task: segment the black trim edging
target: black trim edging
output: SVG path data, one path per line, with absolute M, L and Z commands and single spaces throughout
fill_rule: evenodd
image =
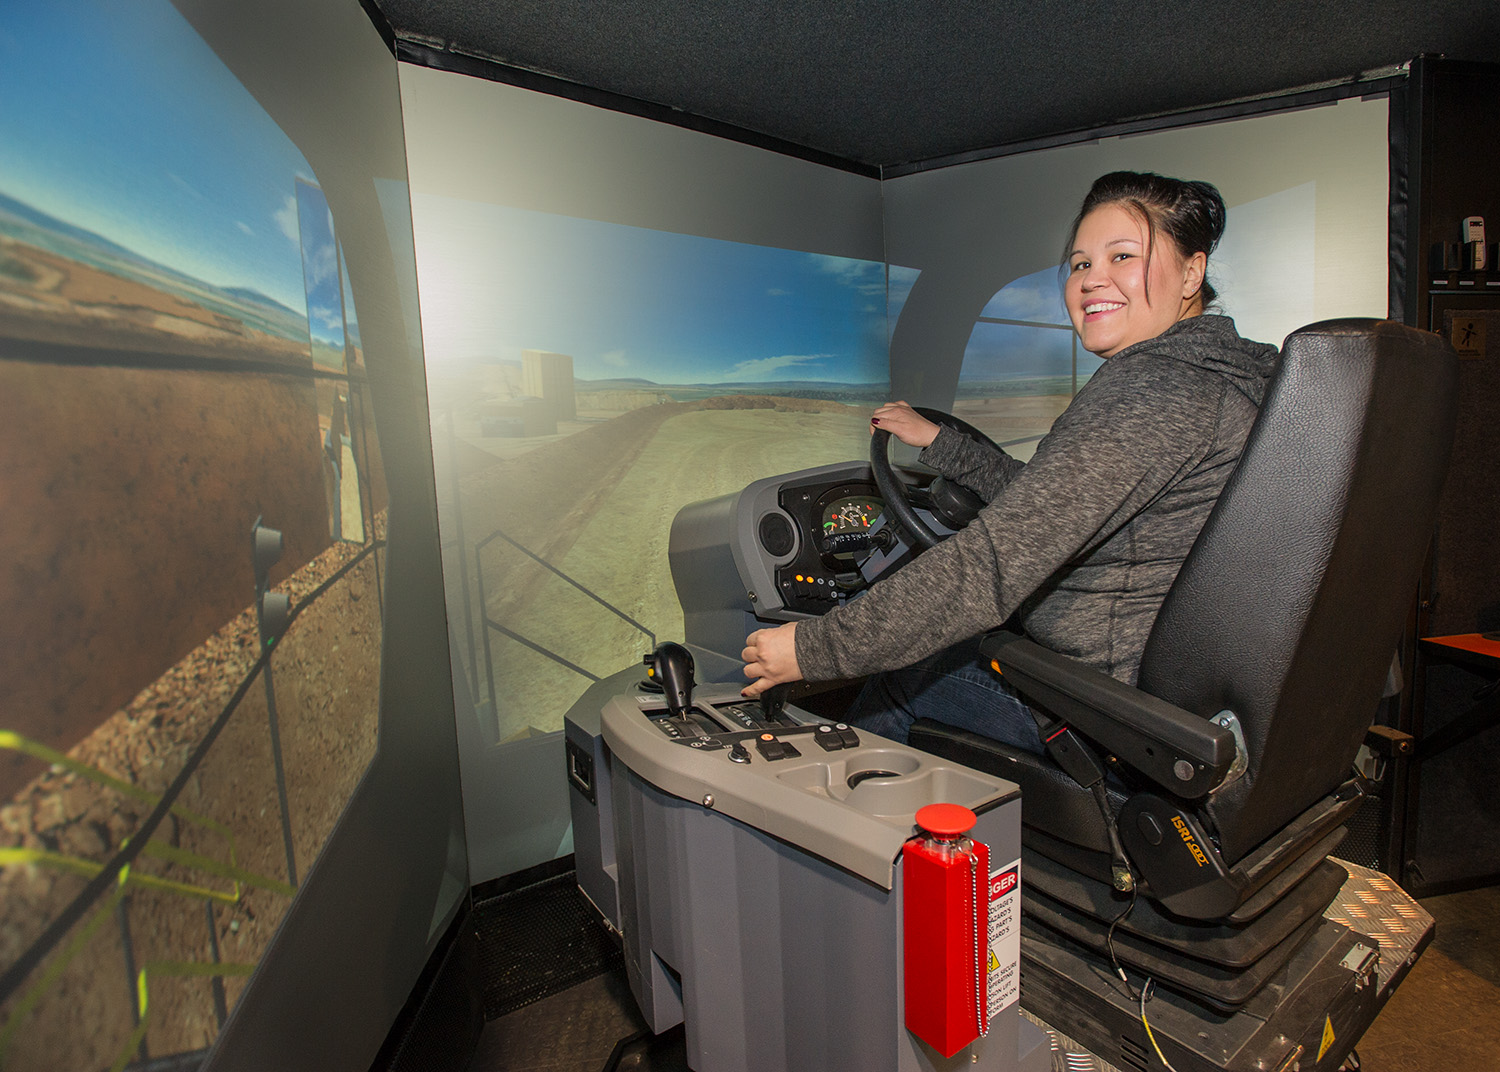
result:
M 799 145 L 776 137 L 640 99 L 590 87 L 555 76 L 512 66 L 494 60 L 397 37 L 395 54 L 398 60 L 423 67 L 481 78 L 695 131 L 854 174 L 879 179 L 883 171 L 880 167 Z

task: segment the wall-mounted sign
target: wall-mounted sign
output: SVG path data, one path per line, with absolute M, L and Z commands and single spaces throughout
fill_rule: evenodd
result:
M 1453 311 L 1448 311 L 1444 318 L 1444 333 L 1461 358 L 1480 358 L 1485 356 L 1486 338 L 1486 318 L 1481 314 Z

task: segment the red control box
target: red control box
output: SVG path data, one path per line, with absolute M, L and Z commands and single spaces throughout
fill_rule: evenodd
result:
M 916 813 L 920 834 L 906 843 L 902 852 L 905 1027 L 947 1058 L 988 1032 L 986 972 L 988 957 L 989 847 L 963 836 L 978 821 L 972 812 L 955 804 L 929 805 Z

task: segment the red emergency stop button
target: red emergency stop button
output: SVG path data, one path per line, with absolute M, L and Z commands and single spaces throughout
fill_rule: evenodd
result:
M 970 831 L 978 821 L 974 812 L 964 806 L 948 803 L 933 803 L 925 806 L 917 811 L 915 816 L 916 824 L 923 831 L 938 837 L 956 837 Z

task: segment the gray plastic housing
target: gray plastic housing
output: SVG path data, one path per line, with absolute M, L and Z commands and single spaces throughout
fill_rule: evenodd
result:
M 619 931 L 618 877 L 615 848 L 611 782 L 612 762 L 601 735 L 601 708 L 610 697 L 631 689 L 644 675 L 641 667 L 629 667 L 590 686 L 568 711 L 564 720 L 564 743 L 576 878 L 580 888 L 611 929 Z
M 780 506 L 778 500 L 782 485 L 795 478 L 826 476 L 831 481 L 871 478 L 868 464 L 850 463 L 822 467 L 756 481 L 737 492 L 683 506 L 674 518 L 669 537 L 669 561 L 676 592 L 684 614 L 684 637 L 689 644 L 713 651 L 738 654 L 747 635 L 765 623 L 796 620 L 810 615 L 788 611 L 779 597 L 774 577 L 775 567 L 792 563 L 808 536 Z M 770 513 L 780 514 L 796 534 L 790 551 L 774 557 L 761 548 L 755 534 L 762 519 Z
M 1043 1072 L 1051 1066 L 1047 1038 L 1012 1005 L 992 1018 L 989 1034 L 946 1059 L 904 1028 L 901 847 L 914 832 L 915 808 L 941 800 L 965 804 L 980 813 L 972 835 L 990 846 L 994 862 L 1017 860 L 1020 854 L 1020 798 L 1014 785 L 861 732 L 859 747 L 825 754 L 806 734 L 778 733 L 796 743 L 803 756 L 769 762 L 751 747 L 749 763 L 734 763 L 723 748 L 705 752 L 666 737 L 648 715 L 660 698 L 628 694 L 607 701 L 600 719 L 611 766 L 611 802 L 620 920 L 629 983 L 654 1033 L 685 1023 L 688 1065 L 698 1072 L 958 1072 Z M 847 788 L 847 774 L 871 765 L 905 772 Z M 739 700 L 736 692 L 704 686 L 695 700 L 707 707 Z
M 764 626 L 815 616 L 789 608 L 777 583 L 776 570 L 794 563 L 810 541 L 820 537 L 781 506 L 781 494 L 786 487 L 821 483 L 826 489 L 848 484 L 874 483 L 869 463 L 853 462 L 822 466 L 759 480 L 737 492 L 683 506 L 674 518 L 669 537 L 669 565 L 684 618 L 684 640 L 691 648 L 737 659 L 749 633 Z M 897 534 L 889 552 L 874 551 L 858 568 L 865 581 L 871 581 L 887 569 L 898 568 L 908 556 L 909 545 Z M 770 515 L 778 515 L 794 533 L 791 548 L 782 554 L 771 554 L 759 538 L 761 522 Z M 951 531 L 923 508 L 916 512 L 938 533 L 947 534 Z M 931 475 L 902 469 L 909 479 L 921 483 Z
M 1007 801 L 1020 799 L 1015 784 L 858 730 L 860 747 L 825 753 L 809 735 L 780 734 L 800 748 L 801 757 L 769 762 L 749 747 L 749 763 L 734 763 L 725 748 L 707 752 L 667 739 L 648 715 L 665 711 L 661 696 L 640 693 L 617 696 L 605 703 L 601 717 L 603 738 L 616 766 L 622 764 L 664 792 L 701 804 L 711 797 L 712 809 L 822 858 L 888 891 L 892 887 L 895 862 L 905 841 L 915 833 L 914 813 L 929 802 L 957 803 L 979 814 Z M 695 707 L 711 714 L 715 707 L 744 702 L 736 690 L 705 685 L 694 696 Z M 867 771 L 889 772 L 895 776 L 866 778 L 850 789 L 850 776 Z

